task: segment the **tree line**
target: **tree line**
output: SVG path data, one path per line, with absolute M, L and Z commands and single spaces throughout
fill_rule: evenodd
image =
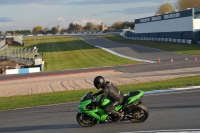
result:
M 41 26 L 37 26 L 32 29 L 32 31 L 28 30 L 22 30 L 10 31 L 6 31 L 6 34 L 9 33 L 12 35 L 16 35 L 23 34 L 23 35 L 28 34 L 54 34 L 58 33 L 75 32 L 93 32 L 102 31 L 102 25 L 96 25 L 91 22 L 87 22 L 84 27 L 82 25 L 75 23 L 70 23 L 68 27 L 66 28 L 59 29 L 57 26 L 55 26 L 51 28 L 46 27 L 44 28 Z M 106 31 L 106 32 L 112 29 L 123 29 L 127 27 L 134 28 L 134 22 L 130 22 L 126 21 L 124 22 L 116 22 L 114 23 L 110 26 L 108 28 Z M 0 33 L 2 33 L 1 30 Z
M 156 12 L 156 14 L 161 14 L 173 12 L 176 10 L 183 10 L 189 8 L 195 8 L 199 6 L 200 6 L 200 0 L 178 0 L 175 5 L 175 7 L 171 5 L 171 4 L 167 2 L 167 3 L 161 5 Z
M 60 29 L 57 27 L 52 27 L 51 29 L 47 28 L 42 29 L 44 28 L 41 26 L 37 26 L 33 28 L 32 33 L 35 34 L 40 34 L 51 33 L 55 33 L 62 32 L 60 33 L 73 32 L 91 32 L 89 31 L 93 32 L 102 31 L 102 25 L 96 25 L 91 22 L 88 22 L 84 25 L 86 26 L 79 25 L 81 24 L 74 23 L 70 23 L 68 27 L 69 28 L 64 28 Z M 112 25 L 108 27 L 107 31 L 109 31 L 109 29 L 123 29 L 127 27 L 135 28 L 134 27 L 134 22 L 130 22 L 127 21 L 123 22 L 116 22 L 112 24 Z

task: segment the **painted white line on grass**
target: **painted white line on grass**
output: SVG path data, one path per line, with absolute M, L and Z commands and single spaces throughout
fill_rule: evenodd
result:
M 152 63 L 157 63 L 155 61 L 145 60 L 140 59 L 127 56 L 123 55 L 108 49 L 100 46 L 96 46 L 94 47 L 100 48 L 113 54 L 121 57 L 129 59 L 143 62 Z
M 189 86 L 191 87 L 179 88 L 171 88 L 164 90 L 157 90 L 147 91 L 143 93 L 146 94 L 148 94 L 146 95 L 151 94 L 159 93 L 170 92 L 176 91 L 185 90 L 196 89 L 200 88 L 200 86 Z
M 150 94 L 159 93 L 168 92 L 172 92 L 174 90 L 154 90 L 150 91 L 144 92 L 144 94 Z

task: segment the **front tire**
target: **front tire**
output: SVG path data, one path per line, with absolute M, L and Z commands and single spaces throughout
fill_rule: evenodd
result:
M 132 123 L 136 123 L 143 122 L 147 119 L 149 115 L 149 111 L 147 107 L 142 104 L 140 104 L 135 107 L 130 111 L 129 112 L 131 116 L 132 117 L 128 117 L 128 118 Z
M 76 119 L 79 124 L 84 127 L 91 127 L 95 125 L 98 121 L 98 120 L 84 113 L 77 113 Z

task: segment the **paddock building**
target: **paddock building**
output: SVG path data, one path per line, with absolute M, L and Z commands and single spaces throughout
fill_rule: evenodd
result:
M 126 37 L 155 38 L 162 38 L 181 39 L 186 39 L 191 40 L 200 41 L 200 7 L 196 8 L 189 9 L 191 8 L 189 8 L 185 10 L 172 12 L 173 13 L 157 14 L 157 15 L 144 18 L 136 19 L 135 22 L 135 31 L 134 33 L 129 31 L 124 34 Z

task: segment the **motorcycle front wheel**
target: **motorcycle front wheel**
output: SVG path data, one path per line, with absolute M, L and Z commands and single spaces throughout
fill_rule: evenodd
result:
M 143 122 L 148 118 L 149 114 L 148 108 L 142 104 L 140 104 L 138 105 L 131 110 L 129 111 L 129 115 L 128 119 L 133 123 Z
M 79 124 L 84 127 L 91 127 L 95 125 L 98 121 L 98 120 L 84 113 L 77 113 L 76 119 Z

